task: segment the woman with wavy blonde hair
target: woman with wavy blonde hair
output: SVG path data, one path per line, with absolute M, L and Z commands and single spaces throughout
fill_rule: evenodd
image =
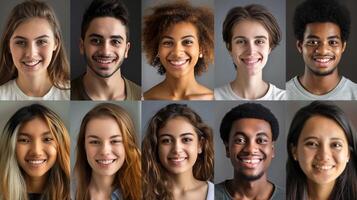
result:
M 115 200 L 119 199 L 132 200 L 137 200 L 141 198 L 141 165 L 140 160 L 141 154 L 136 142 L 135 129 L 132 120 L 127 112 L 120 106 L 108 103 L 103 103 L 96 106 L 85 115 L 82 121 L 78 137 L 76 152 L 77 156 L 74 169 L 76 181 L 76 190 L 74 195 L 76 200 L 99 199 L 110 199 Z
M 19 109 L 8 121 L 0 137 L 0 150 L 1 154 L 0 167 L 0 200 L 54 199 L 70 200 L 69 178 L 70 174 L 69 137 L 66 127 L 58 115 L 46 107 L 38 104 L 33 104 Z
M 0 46 L 0 100 L 27 100 L 31 99 L 44 100 L 68 100 L 70 92 L 69 89 L 69 65 L 63 43 L 60 26 L 53 10 L 47 3 L 35 0 L 28 0 L 14 7 L 9 16 L 1 39 Z
M 212 129 L 205 124 L 199 115 L 186 105 L 180 104 L 170 104 L 157 112 L 151 119 L 148 126 L 147 132 L 142 144 L 143 158 L 143 198 L 149 200 L 155 200 L 159 199 L 170 200 L 186 198 L 186 199 L 205 200 L 213 200 L 213 185 L 210 181 L 213 177 L 213 142 Z

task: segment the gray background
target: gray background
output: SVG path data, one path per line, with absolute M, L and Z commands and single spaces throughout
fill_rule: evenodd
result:
M 141 86 L 141 41 L 140 32 L 141 16 L 140 12 L 141 2 L 139 1 L 122 0 L 127 7 L 129 12 L 129 18 L 130 40 L 131 45 L 129 51 L 127 60 L 125 59 L 121 67 L 121 72 L 127 79 L 131 80 Z M 71 36 L 72 40 L 71 45 L 71 78 L 73 79 L 84 73 L 86 70 L 86 63 L 84 57 L 80 53 L 79 47 L 80 43 L 81 28 L 82 18 L 85 11 L 92 1 L 93 0 L 71 0 Z
M 61 27 L 63 39 L 64 41 L 65 50 L 69 60 L 70 40 L 70 26 L 69 28 L 70 20 L 70 14 L 69 9 L 70 11 L 70 5 L 69 0 L 60 0 L 62 1 L 54 0 L 47 0 L 44 2 L 47 2 L 52 8 L 55 12 L 56 16 L 59 21 Z M 1 0 L 0 7 L 0 25 L 1 35 L 5 29 L 5 25 L 12 9 L 18 4 L 23 2 L 25 0 L 13 0 L 9 1 Z
M 275 156 L 272 161 L 268 171 L 268 179 L 275 184 L 285 189 L 285 178 L 286 174 L 285 169 L 285 164 L 287 156 L 286 149 L 286 139 L 284 133 L 286 132 L 285 127 L 284 121 L 285 117 L 285 102 L 263 101 L 258 103 L 270 109 L 277 119 L 279 123 L 279 136 L 275 144 Z M 234 170 L 230 160 L 226 156 L 224 144 L 219 135 L 219 129 L 221 121 L 226 113 L 230 111 L 233 108 L 243 103 L 246 103 L 246 101 L 239 101 L 235 102 L 231 101 L 220 101 L 215 103 L 215 116 L 216 118 L 214 126 L 215 138 L 215 183 L 221 182 L 227 179 L 232 179 Z
M 71 114 L 70 118 L 69 118 L 71 122 L 69 130 L 70 130 L 71 144 L 71 169 L 73 169 L 75 162 L 76 156 L 75 152 L 78 134 L 79 132 L 81 123 L 83 118 L 86 113 L 97 105 L 104 102 L 80 101 L 71 101 Z M 113 101 L 114 102 L 104 101 L 106 102 L 115 104 L 120 106 L 126 110 L 129 114 L 133 120 L 136 132 L 138 146 L 140 147 L 141 141 L 140 131 L 141 119 L 140 120 L 141 106 L 140 101 L 121 101 L 123 102 Z
M 147 61 L 144 52 L 142 52 L 142 91 L 144 92 L 154 86 L 165 79 L 165 75 L 159 75 L 157 72 L 157 68 L 152 67 Z M 204 73 L 200 76 L 196 76 L 196 79 L 202 84 L 209 88 L 213 89 L 214 85 L 214 66 L 209 64 L 208 71 Z M 147 15 L 151 13 L 149 8 L 159 5 L 165 2 L 172 2 L 172 0 L 143 0 L 142 5 L 142 14 L 143 16 Z M 195 6 L 207 6 L 213 8 L 214 5 L 213 0 L 194 0 L 190 1 L 190 3 Z
M 356 58 L 357 42 L 357 38 L 355 37 L 357 33 L 357 12 L 354 11 L 357 7 L 357 2 L 354 0 L 339 0 L 342 4 L 346 5 L 350 12 L 351 16 L 351 29 L 349 38 L 346 49 L 342 56 L 341 60 L 338 66 L 339 73 L 347 77 L 353 81 L 353 82 L 357 82 L 357 62 Z M 302 75 L 304 70 L 304 62 L 302 56 L 298 51 L 296 47 L 296 39 L 294 35 L 293 28 L 293 19 L 294 11 L 298 4 L 304 1 L 301 0 L 296 0 L 292 1 L 287 1 L 287 13 L 286 17 L 287 31 L 287 49 L 286 53 L 287 57 L 286 62 L 286 79 L 287 81 L 297 75 Z
M 215 2 L 215 67 L 215 87 L 218 87 L 228 83 L 235 79 L 236 75 L 236 71 L 234 67 L 232 59 L 227 50 L 222 36 L 222 28 L 225 17 L 230 9 L 236 6 L 245 6 L 249 4 L 260 4 L 265 6 L 274 16 L 277 20 L 282 33 L 282 39 L 280 43 L 270 54 L 266 65 L 263 70 L 263 80 L 272 83 L 281 89 L 285 89 L 285 40 L 286 36 L 285 23 L 285 0 L 272 0 L 268 1 L 264 0 L 242 0 L 238 1 L 234 0 L 220 0 Z

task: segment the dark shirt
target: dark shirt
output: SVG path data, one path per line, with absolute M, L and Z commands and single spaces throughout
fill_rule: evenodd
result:
M 29 200 L 41 200 L 42 196 L 42 194 L 38 193 L 30 193 L 28 194 Z

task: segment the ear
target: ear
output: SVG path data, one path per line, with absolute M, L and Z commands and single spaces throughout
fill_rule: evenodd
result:
M 342 48 L 342 52 L 344 52 L 346 48 L 347 44 L 346 40 L 345 42 L 343 42 L 342 46 L 343 44 Z
M 130 42 L 127 42 L 126 47 L 126 48 L 124 56 L 126 59 L 128 57 L 128 53 L 130 48 Z
M 272 158 L 276 157 L 275 156 L 275 142 L 272 142 Z
M 84 43 L 83 39 L 80 39 L 80 54 L 83 55 L 84 55 Z
M 298 40 L 296 42 L 296 46 L 300 54 L 301 52 L 302 54 L 302 41 Z
M 224 143 L 226 152 L 226 157 L 229 158 L 230 158 L 230 154 L 229 147 L 228 143 Z
M 198 143 L 198 154 L 201 154 L 203 151 L 203 147 L 205 144 L 205 143 L 204 139 L 200 139 Z
M 292 147 L 291 148 L 291 152 L 294 160 L 297 161 L 298 161 L 297 150 L 296 146 L 291 145 Z
M 55 42 L 54 46 L 53 51 L 56 51 L 59 45 L 59 39 L 57 38 L 55 38 Z

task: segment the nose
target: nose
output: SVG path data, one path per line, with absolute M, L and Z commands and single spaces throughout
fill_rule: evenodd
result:
M 326 161 L 330 159 L 331 155 L 331 150 L 328 144 L 323 144 L 325 145 L 321 145 L 318 150 L 316 157 L 318 160 L 322 161 Z
M 174 45 L 173 51 L 174 55 L 178 56 L 182 55 L 180 54 L 183 53 L 184 49 L 182 45 L 179 43 L 178 43 Z
M 252 154 L 259 152 L 259 150 L 258 145 L 254 142 L 256 141 L 248 141 L 245 146 L 244 149 L 244 151 L 249 153 Z
M 103 143 L 101 147 L 101 153 L 102 155 L 106 155 L 110 153 L 111 151 L 111 147 L 110 143 Z
M 30 43 L 27 45 L 26 52 L 26 56 L 27 58 L 31 58 L 35 55 L 36 55 L 38 50 L 36 44 Z
M 31 144 L 31 147 L 30 152 L 32 156 L 34 156 L 41 155 L 42 153 L 43 148 L 42 143 L 42 142 L 38 140 L 34 140 Z
M 320 54 L 323 55 L 330 51 L 330 47 L 328 43 L 329 42 L 321 42 L 317 47 L 315 50 L 315 52 Z
M 111 46 L 110 41 L 107 41 L 103 42 L 103 43 L 101 47 L 101 49 L 102 53 L 106 55 L 109 54 L 110 50 L 111 50 Z
M 181 151 L 182 149 L 182 145 L 180 141 L 176 140 L 173 144 L 174 144 L 173 149 L 174 152 L 177 153 Z
M 246 47 L 247 51 L 249 54 L 250 55 L 251 55 L 256 51 L 256 47 L 254 41 L 249 41 L 248 43 L 247 41 Z

